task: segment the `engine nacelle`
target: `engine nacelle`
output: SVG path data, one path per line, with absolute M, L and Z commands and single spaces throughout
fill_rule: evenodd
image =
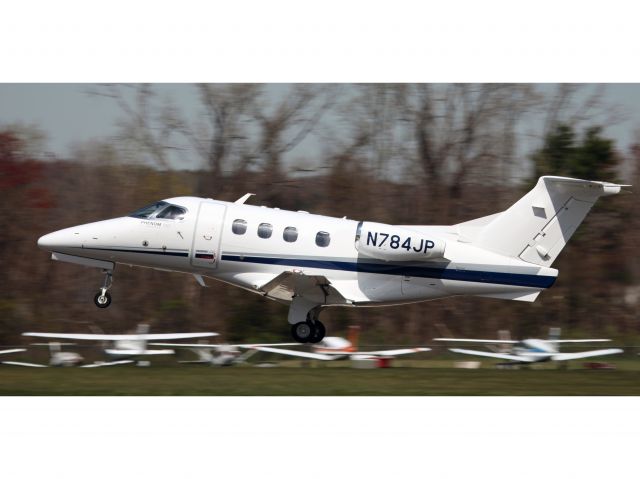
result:
M 358 226 L 355 245 L 357 250 L 364 255 L 388 261 L 392 260 L 401 261 L 420 261 L 443 258 L 445 253 L 446 241 L 432 236 L 425 236 L 411 230 L 395 226 L 380 223 L 368 222 L 361 222 Z

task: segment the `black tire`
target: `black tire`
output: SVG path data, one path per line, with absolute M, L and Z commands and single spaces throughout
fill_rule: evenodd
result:
M 311 343 L 319 343 L 325 337 L 326 331 L 325 327 L 321 321 L 317 320 L 316 320 L 313 325 L 314 333 L 309 341 Z
M 110 305 L 112 300 L 111 296 L 109 292 L 105 292 L 104 296 L 102 295 L 102 291 L 99 291 L 94 297 L 94 304 L 99 308 L 106 308 Z
M 314 334 L 315 330 L 311 325 L 311 324 L 305 321 L 301 321 L 291 326 L 291 333 L 295 341 L 302 343 L 306 343 L 310 341 Z

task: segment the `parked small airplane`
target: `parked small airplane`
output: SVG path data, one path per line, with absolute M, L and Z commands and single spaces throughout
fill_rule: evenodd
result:
M 244 363 L 257 352 L 257 347 L 290 346 L 298 345 L 300 343 L 275 343 L 253 344 L 217 344 L 197 343 L 193 344 L 173 343 L 149 343 L 150 346 L 170 347 L 176 349 L 182 348 L 188 349 L 198 356 L 199 360 L 181 361 L 181 363 L 192 364 L 209 364 L 215 366 L 229 366 Z M 240 348 L 248 350 L 243 352 Z
M 514 364 L 526 364 L 549 361 L 564 361 L 623 353 L 623 349 L 615 348 L 567 353 L 558 352 L 561 344 L 593 343 L 598 342 L 609 342 L 609 339 L 558 339 L 560 328 L 552 328 L 549 335 L 549 339 L 525 339 L 520 341 L 505 339 L 492 340 L 476 339 L 444 338 L 435 338 L 434 341 L 475 343 L 490 346 L 497 345 L 504 348 L 497 352 L 483 351 L 454 348 L 448 349 L 455 353 L 506 360 Z
M 123 217 L 68 228 L 42 236 L 38 241 L 39 247 L 52 252 L 52 259 L 103 269 L 105 281 L 93 300 L 100 309 L 109 306 L 113 271 L 117 263 L 193 274 L 200 285 L 206 286 L 203 276 L 210 277 L 289 305 L 288 321 L 295 341 L 318 343 L 325 337 L 325 328 L 319 318 L 320 310 L 330 306 L 372 306 L 404 304 L 457 295 L 467 295 L 533 302 L 541 291 L 554 285 L 558 272 L 551 265 L 599 197 L 618 194 L 625 185 L 551 176 L 540 177 L 534 188 L 505 211 L 451 226 L 393 225 L 247 205 L 248 193 L 233 203 L 195 197 L 178 197 L 156 202 Z
M 43 338 L 100 341 L 112 344 L 104 348 L 105 353 L 112 361 L 92 363 L 81 367 L 98 367 L 132 363 L 137 359 L 142 366 L 141 360 L 150 356 L 174 354 L 172 349 L 147 349 L 147 341 L 187 339 L 210 337 L 216 336 L 217 333 L 204 332 L 192 333 L 172 333 L 148 334 L 149 327 L 145 324 L 139 324 L 137 333 L 133 334 L 82 334 L 27 332 L 23 336 Z M 78 353 L 60 351 L 60 343 L 51 343 L 52 349 L 50 366 L 71 366 L 81 364 L 84 359 Z M 24 363 L 18 364 L 13 361 L 13 365 L 46 366 L 32 363 Z
M 359 326 L 350 326 L 349 330 L 348 339 L 340 337 L 326 337 L 320 342 L 316 344 L 312 344 L 312 352 L 301 351 L 261 346 L 248 346 L 254 350 L 310 359 L 315 359 L 328 361 L 347 358 L 352 360 L 367 359 L 392 358 L 397 356 L 422 352 L 430 351 L 430 348 L 421 347 L 371 351 L 362 351 L 358 349 Z

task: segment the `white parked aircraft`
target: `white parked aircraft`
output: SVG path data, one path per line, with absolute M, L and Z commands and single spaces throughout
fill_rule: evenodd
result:
M 389 350 L 363 351 L 358 349 L 359 326 L 350 326 L 348 339 L 340 337 L 326 337 L 318 343 L 312 345 L 312 352 L 301 351 L 261 346 L 249 346 L 254 350 L 310 359 L 315 359 L 327 361 L 341 359 L 361 360 L 368 359 L 391 358 L 402 355 L 430 351 L 430 348 L 419 347 L 413 348 L 405 348 Z
M 52 259 L 104 269 L 105 281 L 93 300 L 102 309 L 111 303 L 110 289 L 115 265 L 119 263 L 193 274 L 200 285 L 205 286 L 204 277 L 210 277 L 290 305 L 288 317 L 294 339 L 300 342 L 320 343 L 326 332 L 318 317 L 322 308 L 330 306 L 374 306 L 403 304 L 456 295 L 468 295 L 533 302 L 540 292 L 554 284 L 558 273 L 551 265 L 598 198 L 619 193 L 624 185 L 559 177 L 546 176 L 540 178 L 535 187 L 506 211 L 451 226 L 393 225 L 246 205 L 249 193 L 233 203 L 194 197 L 180 197 L 159 201 L 123 217 L 68 228 L 42 236 L 38 242 L 39 247 L 52 252 Z
M 151 356 L 174 354 L 173 349 L 147 349 L 147 341 L 188 339 L 210 337 L 216 336 L 217 333 L 204 332 L 192 333 L 174 333 L 148 334 L 148 324 L 139 324 L 137 334 L 81 334 L 26 332 L 23 336 L 54 339 L 85 340 L 107 342 L 111 344 L 104 349 L 105 354 L 112 359 L 111 361 L 94 363 L 81 367 L 98 367 L 131 363 L 137 360 Z M 81 364 L 84 359 L 78 353 L 60 351 L 59 343 L 50 343 L 57 350 L 52 348 L 50 366 L 71 366 Z M 15 365 L 35 365 L 32 363 L 26 363 L 18 364 L 14 362 Z
M 176 349 L 181 348 L 188 349 L 198 356 L 199 360 L 184 361 L 180 361 L 181 363 L 208 364 L 215 366 L 229 366 L 244 363 L 257 352 L 257 348 L 262 347 L 294 346 L 299 343 L 275 343 L 253 344 L 217 344 L 197 343 L 193 344 L 175 343 L 149 343 L 150 346 L 170 347 Z M 247 352 L 240 349 L 247 349 Z
M 505 339 L 492 340 L 476 339 L 442 338 L 435 338 L 434 341 L 455 342 L 462 342 L 480 344 L 490 347 L 496 345 L 500 346 L 501 351 L 483 351 L 455 348 L 448 349 L 455 353 L 506 360 L 514 364 L 526 364 L 549 361 L 564 361 L 623 353 L 623 349 L 615 348 L 567 353 L 562 353 L 558 350 L 561 344 L 569 344 L 603 342 L 609 342 L 609 339 L 568 339 L 564 340 L 558 339 L 559 330 L 553 327 L 548 339 L 525 339 L 520 341 Z

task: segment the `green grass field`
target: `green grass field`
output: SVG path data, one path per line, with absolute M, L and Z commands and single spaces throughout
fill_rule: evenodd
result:
M 244 366 L 222 368 L 194 365 L 177 366 L 169 364 L 146 367 L 124 366 L 92 369 L 62 368 L 37 369 L 6 366 L 0 367 L 0 395 L 419 395 L 640 395 L 640 359 L 622 359 L 616 362 L 617 370 L 585 370 L 576 364 L 565 370 L 546 364 L 529 369 L 497 370 L 487 363 L 477 370 L 454 369 L 451 361 L 422 360 L 398 362 L 393 368 L 364 370 L 348 368 L 348 362 L 333 363 L 329 366 L 302 367 L 296 362 L 285 363 L 283 367 L 263 368 Z

